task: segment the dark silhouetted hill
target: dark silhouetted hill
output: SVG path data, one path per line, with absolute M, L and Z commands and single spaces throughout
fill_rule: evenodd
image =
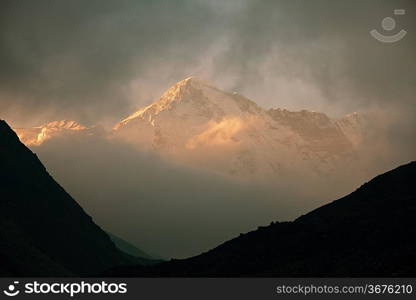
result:
M 132 262 L 139 263 L 139 261 L 118 250 L 105 232 L 101 230 L 74 200 L 48 173 L 35 154 L 23 145 L 15 134 L 5 122 L 0 120 L 0 276 L 86 276 L 98 274 L 109 268 L 120 265 L 126 265 Z
M 111 233 L 107 232 L 107 233 L 118 249 L 134 257 L 141 258 L 149 261 L 150 264 L 162 261 L 163 260 L 159 257 L 152 254 L 149 254 L 138 248 L 136 246 L 129 242 Z
M 349 195 L 317 209 L 291 222 L 275 223 L 240 236 L 223 244 L 208 252 L 195 257 L 183 260 L 174 260 L 150 267 L 115 268 L 105 274 L 109 276 L 150 276 L 223 277 L 233 276 L 290 277 L 307 277 L 318 276 L 323 277 L 412 276 L 416 276 L 416 162 L 413 162 L 376 177 Z

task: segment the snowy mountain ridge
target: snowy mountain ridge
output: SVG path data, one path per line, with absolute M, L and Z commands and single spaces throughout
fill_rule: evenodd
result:
M 225 92 L 208 83 L 193 77 L 189 77 L 177 83 L 167 90 L 158 100 L 130 115 L 115 125 L 107 137 L 113 140 L 133 145 L 140 151 L 153 151 L 165 158 L 185 165 L 210 171 L 227 176 L 245 178 L 284 176 L 295 173 L 299 170 L 307 174 L 328 174 L 335 168 L 348 168 L 357 157 L 356 153 L 365 138 L 365 126 L 359 114 L 354 113 L 339 119 L 333 119 L 322 113 L 304 110 L 298 111 L 290 111 L 280 108 L 267 110 L 260 107 L 254 102 L 239 94 Z M 25 129 L 15 129 L 22 141 L 29 146 L 38 146 L 50 139 L 65 134 L 78 134 L 87 132 L 94 134 L 90 127 L 86 127 L 74 121 L 56 121 L 33 128 Z
M 91 128 L 88 128 L 72 120 L 61 120 L 47 123 L 36 127 L 30 128 L 14 128 L 14 130 L 17 134 L 20 140 L 27 146 L 38 146 L 50 139 L 61 135 L 71 133 L 84 132 Z
M 207 83 L 191 77 L 179 82 L 165 92 L 159 100 L 129 116 L 113 128 L 114 135 L 142 149 L 155 151 L 170 159 L 197 167 L 211 170 L 225 175 L 249 177 L 270 176 L 306 166 L 312 172 L 325 172 L 352 158 L 355 150 L 359 145 L 363 128 L 359 127 L 359 115 L 355 114 L 339 119 L 332 119 L 322 113 L 306 111 L 293 112 L 283 109 L 275 109 L 265 110 L 252 101 L 236 93 L 228 93 L 220 90 Z

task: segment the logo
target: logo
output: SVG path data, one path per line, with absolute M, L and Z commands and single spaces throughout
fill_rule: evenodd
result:
M 80 294 L 127 294 L 127 283 L 110 283 L 105 281 L 95 282 L 87 282 L 83 281 L 79 282 L 40 282 L 36 280 L 35 281 L 23 283 L 20 289 L 17 288 L 19 281 L 15 281 L 6 288 L 3 292 L 6 296 L 13 297 L 22 294 L 65 294 L 71 297 Z
M 7 290 L 5 290 L 3 291 L 5 295 L 12 297 L 13 297 L 19 294 L 20 292 L 20 291 L 16 289 L 16 287 L 19 283 L 19 281 L 14 281 L 14 283 L 9 285 Z
M 381 42 L 386 43 L 394 43 L 404 38 L 404 37 L 407 33 L 405 30 L 401 30 L 395 34 L 391 35 L 385 35 L 379 32 L 375 29 L 374 29 L 370 31 L 370 33 L 374 38 Z M 386 17 L 382 20 L 381 25 L 382 27 L 386 32 L 391 31 L 396 28 L 396 20 L 391 17 Z M 394 15 L 405 15 L 405 10 L 403 9 L 395 9 L 394 11 Z

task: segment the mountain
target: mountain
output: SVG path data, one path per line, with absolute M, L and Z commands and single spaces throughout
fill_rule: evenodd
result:
M 1 193 L 0 202 L 0 276 L 72 276 L 76 275 L 87 276 L 97 274 L 111 267 L 133 263 L 137 263 L 137 260 L 119 251 L 106 233 L 97 226 L 94 222 L 60 185 L 50 176 L 35 154 L 23 145 L 16 134 L 5 122 L 0 120 L 0 189 Z
M 50 139 L 58 136 L 76 134 L 94 134 L 96 127 L 92 127 L 88 128 L 74 121 L 70 120 L 61 120 L 47 123 L 36 127 L 30 128 L 14 128 L 14 130 L 17 134 L 19 138 L 25 145 L 30 146 L 38 146 Z
M 107 233 L 118 249 L 134 257 L 142 258 L 148 260 L 155 261 L 160 260 L 160 258 L 153 255 L 150 255 L 129 242 L 113 234 L 109 233 Z
M 226 176 L 245 178 L 271 178 L 299 173 L 299 169 L 311 175 L 329 174 L 333 170 L 344 168 L 349 171 L 357 162 L 356 148 L 362 141 L 363 129 L 359 114 L 352 114 L 340 119 L 332 119 L 322 113 L 307 111 L 292 112 L 284 109 L 263 109 L 254 102 L 236 93 L 229 93 L 222 91 L 208 83 L 192 77 L 179 82 L 165 92 L 160 99 L 134 113 L 114 126 L 113 131 L 115 136 L 144 150 L 156 151 L 169 160 L 179 161 L 188 165 L 213 171 Z
M 240 276 L 245 277 L 291 277 L 295 276 L 306 277 L 367 277 L 416 276 L 416 262 L 413 257 L 416 250 L 416 190 L 415 186 L 416 172 L 416 162 L 411 162 L 374 178 L 347 196 L 319 208 L 291 222 L 277 222 L 240 236 L 223 244 L 212 250 L 198 256 L 183 260 L 173 260 L 151 267 L 138 267 L 116 268 L 106 273 L 107 276 L 130 276 L 149 277 L 153 276 L 216 277 Z
M 358 172 L 366 169 L 365 163 L 359 154 L 360 147 L 365 141 L 366 122 L 360 114 L 354 113 L 339 119 L 333 119 L 322 113 L 304 110 L 294 112 L 279 108 L 266 110 L 251 100 L 239 94 L 225 92 L 202 80 L 191 77 L 177 83 L 170 88 L 155 102 L 140 109 L 115 125 L 111 133 L 98 126 L 86 127 L 74 121 L 65 120 L 52 122 L 32 128 L 15 128 L 20 140 L 28 146 L 38 146 L 53 138 L 70 135 L 95 135 L 100 134 L 110 139 L 128 143 L 134 146 L 140 151 L 151 151 L 170 161 L 205 170 L 234 179 L 267 180 L 303 175 L 311 178 L 332 177 L 337 170 L 344 169 L 344 173 L 353 178 Z

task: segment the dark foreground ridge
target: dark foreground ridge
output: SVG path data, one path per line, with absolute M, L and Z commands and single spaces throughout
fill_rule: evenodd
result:
M 105 276 L 160 277 L 164 276 L 197 277 L 316 277 L 365 277 L 416 276 L 416 262 L 415 258 L 416 248 L 416 162 L 411 162 L 379 176 L 362 186 L 351 194 L 313 211 L 292 222 L 275 223 L 231 240 L 206 253 L 184 260 L 174 260 L 149 267 L 139 267 L 115 268 L 107 272 Z
M 85 276 L 96 275 L 111 267 L 130 264 L 134 261 L 140 263 L 136 259 L 125 254 L 117 249 L 107 234 L 96 225 L 93 221 L 71 197 L 47 172 L 45 168 L 34 153 L 24 146 L 9 126 L 4 121 L 0 120 L 0 276 Z

